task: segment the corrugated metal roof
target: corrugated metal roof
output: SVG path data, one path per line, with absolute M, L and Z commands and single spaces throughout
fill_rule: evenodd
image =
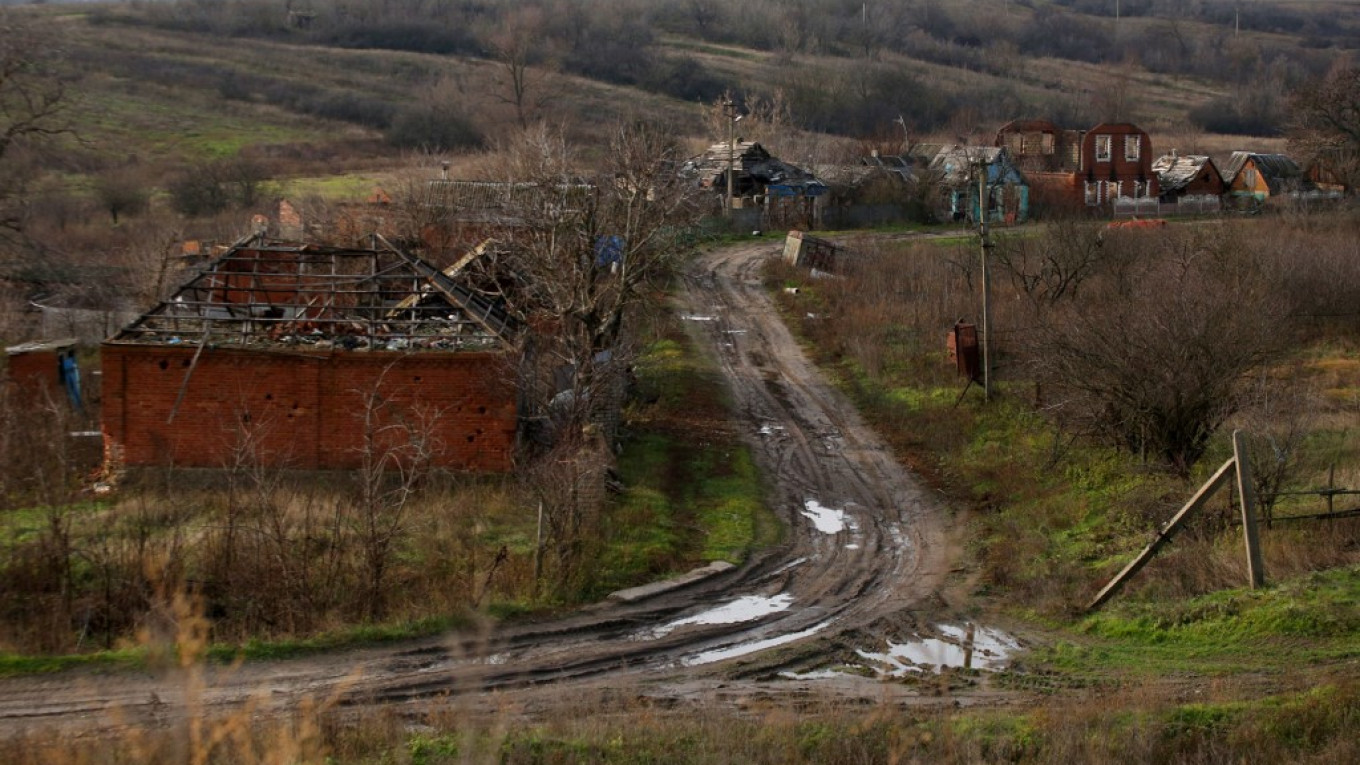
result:
M 1250 160 L 1265 181 L 1271 193 L 1279 193 L 1286 182 L 1302 180 L 1303 172 L 1292 159 L 1282 154 L 1264 154 L 1241 151 L 1234 151 L 1223 170 L 1223 176 L 1228 183 L 1232 182 Z

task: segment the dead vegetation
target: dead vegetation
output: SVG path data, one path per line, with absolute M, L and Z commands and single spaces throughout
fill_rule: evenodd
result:
M 955 320 L 978 317 L 981 284 L 976 243 L 950 247 L 927 244 L 890 248 L 855 242 L 866 254 L 844 278 L 800 283 L 799 296 L 781 295 L 819 352 L 840 370 L 844 383 L 915 467 L 981 513 L 976 548 L 984 592 L 1005 593 L 1046 611 L 1070 614 L 1104 571 L 1174 512 L 1191 491 L 1176 476 L 1199 476 L 1225 453 L 1225 428 L 1247 429 L 1258 469 L 1256 487 L 1275 516 L 1321 512 L 1322 498 L 1289 492 L 1350 481 L 1355 445 L 1347 433 L 1351 399 L 1325 396 L 1324 387 L 1354 385 L 1325 373 L 1353 347 L 1355 263 L 1348 218 L 1302 217 L 1275 223 L 1203 223 L 1158 232 L 1126 234 L 1083 223 L 1063 223 L 1002 240 L 993 251 L 993 356 L 1001 400 L 985 407 L 977 394 L 961 397 L 963 383 L 944 356 L 944 337 Z M 1180 597 L 1240 585 L 1246 578 L 1234 511 L 1225 499 L 1194 524 L 1194 531 L 1142 575 L 1147 597 Z M 1266 534 L 1266 561 L 1273 578 L 1354 563 L 1354 521 L 1276 523 Z

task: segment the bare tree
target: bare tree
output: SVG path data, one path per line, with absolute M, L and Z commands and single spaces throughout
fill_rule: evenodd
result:
M 36 143 L 70 131 L 65 111 L 72 100 L 58 69 L 62 54 L 59 37 L 52 28 L 31 15 L 8 9 L 0 9 L 0 227 L 16 233 L 22 226 L 22 200 L 31 167 L 15 160 L 18 154 Z
M 412 407 L 403 407 L 390 398 L 381 378 L 370 389 L 363 392 L 361 464 L 355 476 L 358 483 L 351 521 L 360 546 L 364 569 L 367 616 L 375 621 L 383 617 L 386 602 L 385 582 L 395 547 L 402 534 L 410 503 L 416 499 L 439 447 L 433 435 L 433 425 L 439 413 Z
M 1288 308 L 1272 287 L 1272 275 L 1225 243 L 1184 235 L 1169 234 L 1141 240 L 1137 258 L 1114 257 L 1070 299 L 1037 315 L 1027 355 L 1045 390 L 1059 400 L 1068 422 L 1104 435 L 1135 453 L 1163 459 L 1179 472 L 1186 473 L 1203 453 L 1216 428 L 1243 405 L 1243 376 L 1274 357 L 1283 342 L 1278 328 Z
M 1360 185 L 1360 67 L 1337 68 L 1323 80 L 1299 91 L 1293 105 L 1293 124 L 1289 127 L 1291 146 L 1306 162 L 1323 164 L 1347 189 L 1353 190 Z
M 994 258 L 1003 277 L 1008 277 L 1016 291 L 1039 304 L 1051 304 L 1072 296 L 1086 279 L 1094 275 L 1099 269 L 1102 251 L 1102 228 L 1070 220 L 1058 220 L 1048 224 L 1047 235 L 1038 237 L 1014 237 L 1001 240 L 994 249 Z
M 650 295 L 649 289 L 685 251 L 685 229 L 697 213 L 689 187 L 676 172 L 683 155 L 675 139 L 660 126 L 636 122 L 615 129 L 603 166 L 593 172 L 580 174 L 562 136 L 545 129 L 530 130 L 506 164 L 513 192 L 513 220 L 498 231 L 502 251 L 480 261 L 481 266 L 513 274 L 513 285 L 500 291 L 507 308 L 527 326 L 536 327 L 534 355 L 548 367 L 529 384 L 529 399 L 541 412 L 556 398 L 575 428 L 583 424 L 592 409 L 598 414 L 607 394 L 627 368 L 626 315 Z
M 534 111 L 541 106 L 550 94 L 541 85 L 543 75 L 535 72 L 535 67 L 548 59 L 544 46 L 548 31 L 542 7 L 529 5 L 510 9 L 486 37 L 499 73 L 498 79 L 502 90 L 496 97 L 514 108 L 516 118 L 521 130 L 525 130 Z

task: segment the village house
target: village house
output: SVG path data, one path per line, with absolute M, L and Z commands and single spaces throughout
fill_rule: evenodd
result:
M 518 430 L 518 398 L 513 381 L 515 328 L 500 308 L 461 285 L 454 268 L 442 271 L 374 236 L 370 247 L 343 247 L 272 240 L 258 233 L 236 242 L 164 301 L 105 342 L 101 350 L 105 455 L 110 468 L 163 465 L 217 467 L 241 463 L 301 469 L 353 469 L 387 454 L 419 448 L 431 465 L 466 471 L 509 471 Z
M 733 210 L 754 208 L 762 214 L 750 219 L 757 223 L 817 225 L 817 200 L 827 194 L 827 186 L 810 172 L 775 157 L 757 142 L 739 140 L 730 144 L 725 142 L 712 145 L 706 152 L 686 162 L 681 172 L 695 177 L 701 187 L 715 192 L 720 208 L 729 203 Z M 731 199 L 727 200 L 729 171 L 731 175 Z
M 1129 123 L 1103 123 L 1091 129 L 1083 136 L 1081 151 L 1084 200 L 1088 206 L 1100 206 L 1108 204 L 1121 197 L 1136 199 L 1156 198 L 1159 194 L 1158 180 L 1151 167 L 1153 160 L 1151 142 L 1146 132 Z
M 1157 178 L 1160 189 L 1159 202 L 1176 205 L 1176 211 L 1201 213 L 1220 210 L 1222 196 L 1226 188 L 1223 177 L 1210 157 L 1203 155 L 1180 155 L 1174 151 L 1170 154 L 1159 157 L 1153 162 L 1152 169 Z
M 1016 120 L 1001 126 L 993 144 L 1008 149 L 1033 191 L 1035 202 L 1049 209 L 1074 208 L 1099 208 L 1112 209 L 1116 200 L 1155 200 L 1159 192 L 1158 181 L 1151 168 L 1152 158 L 1151 142 L 1146 132 L 1129 123 L 1102 123 L 1086 131 L 1066 130 L 1044 120 Z
M 1004 147 L 953 145 L 942 148 L 930 165 L 941 187 L 943 214 L 951 220 L 981 221 L 980 186 L 986 186 L 985 208 L 988 221 L 1010 225 L 1027 220 L 1029 212 L 1029 189 L 1019 170 L 1011 160 L 1008 152 Z M 983 168 L 985 179 L 979 176 L 979 168 Z
M 1302 171 L 1294 161 L 1285 155 L 1234 151 L 1222 170 L 1229 198 L 1235 205 L 1252 207 L 1263 205 L 1273 197 L 1286 197 L 1306 190 L 1309 185 Z

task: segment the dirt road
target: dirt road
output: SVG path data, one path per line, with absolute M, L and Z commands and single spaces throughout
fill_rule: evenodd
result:
M 560 693 L 576 684 L 597 688 L 622 684 L 653 696 L 711 694 L 734 683 L 781 689 L 813 681 L 780 679 L 775 670 L 815 667 L 828 651 L 876 650 L 913 627 L 916 613 L 939 608 L 936 594 L 946 575 L 945 513 L 895 459 L 844 398 L 830 387 L 800 351 L 759 282 L 761 262 L 777 253 L 777 243 L 766 241 L 708 252 L 687 280 L 684 313 L 697 338 L 709 345 L 730 383 L 735 412 L 767 481 L 769 503 L 789 526 L 784 543 L 741 566 L 678 589 L 630 602 L 606 602 L 553 622 L 490 627 L 484 632 L 293 660 L 148 673 L 68 674 L 0 681 L 0 737 L 51 726 L 76 733 L 171 722 L 198 709 L 227 711 L 249 703 L 259 716 L 295 707 L 302 698 L 333 699 L 357 709 L 437 698 L 478 696 L 490 688 L 525 696 Z M 855 677 L 840 677 L 837 692 L 854 693 Z

